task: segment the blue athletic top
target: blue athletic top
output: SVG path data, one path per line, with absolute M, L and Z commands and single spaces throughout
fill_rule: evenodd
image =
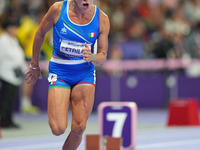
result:
M 62 7 L 59 19 L 56 23 L 53 28 L 53 55 L 59 58 L 61 58 L 69 60 L 83 60 L 83 55 L 82 50 L 85 46 L 84 45 L 85 41 L 90 48 L 91 46 L 91 50 L 93 54 L 94 52 L 94 45 L 96 41 L 99 34 L 99 20 L 100 16 L 99 9 L 96 5 L 95 8 L 95 12 L 93 17 L 91 21 L 87 24 L 81 25 L 73 23 L 70 19 L 68 15 L 70 0 L 65 0 L 67 1 L 63 1 Z

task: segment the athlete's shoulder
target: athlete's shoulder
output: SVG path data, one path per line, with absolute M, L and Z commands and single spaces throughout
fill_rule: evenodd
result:
M 99 8 L 100 12 L 101 15 L 105 17 L 108 17 L 106 13 L 104 12 Z
M 54 23 L 57 21 L 60 15 L 62 7 L 62 3 L 64 2 L 55 2 L 49 9 L 46 16 L 47 20 L 54 21 Z
M 105 22 L 109 23 L 109 18 L 106 13 L 104 13 L 99 7 L 100 13 L 100 20 L 102 20 L 105 24 Z
M 102 32 L 102 29 L 106 30 L 105 29 L 109 31 L 110 27 L 110 22 L 109 17 L 105 14 L 107 13 L 104 13 L 99 7 L 100 13 L 100 29 Z
M 60 2 L 56 2 L 51 6 L 50 10 L 55 11 L 60 11 L 62 7 L 63 1 L 58 1 Z

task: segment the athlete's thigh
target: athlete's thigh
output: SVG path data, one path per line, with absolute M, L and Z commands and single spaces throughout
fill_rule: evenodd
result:
M 50 125 L 61 126 L 67 126 L 68 120 L 68 111 L 69 105 L 70 89 L 62 88 L 51 88 L 50 90 L 49 88 L 48 99 L 48 111 L 49 121 Z
M 91 113 L 93 106 L 94 101 L 95 87 L 90 85 L 76 85 L 72 90 L 71 97 L 72 115 L 72 126 L 75 123 L 79 125 L 82 124 L 82 125 L 86 125 L 87 120 Z

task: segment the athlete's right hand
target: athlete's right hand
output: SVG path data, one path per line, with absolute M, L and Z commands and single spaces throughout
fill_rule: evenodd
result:
M 30 83 L 35 84 L 39 77 L 40 80 L 41 78 L 42 80 L 41 70 L 40 72 L 40 67 L 33 67 L 30 65 L 29 69 L 25 74 L 25 79 L 28 85 Z
M 88 62 L 91 62 L 94 58 L 93 53 L 92 55 L 91 50 L 87 44 L 85 42 L 85 47 L 83 49 L 83 59 Z

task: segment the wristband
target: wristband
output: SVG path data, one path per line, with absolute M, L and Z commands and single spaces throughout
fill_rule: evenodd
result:
M 95 54 L 93 54 L 93 60 L 89 62 L 88 61 L 88 65 L 90 65 L 90 63 L 94 61 L 95 59 Z
M 29 67 L 31 68 L 29 69 L 36 70 L 41 68 L 39 67 L 32 67 L 31 63 Z
M 93 60 L 91 61 L 92 63 L 95 59 L 95 54 L 93 54 Z

